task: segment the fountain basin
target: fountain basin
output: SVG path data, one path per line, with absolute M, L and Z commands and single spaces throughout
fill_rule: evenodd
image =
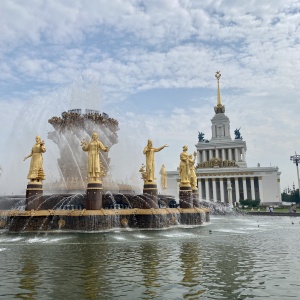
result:
M 141 209 L 136 208 L 134 209 L 125 209 L 75 210 L 33 210 L 29 211 L 11 210 L 0 211 L 1 219 L 0 224 L 1 228 L 14 232 L 31 231 L 48 231 L 61 229 L 71 231 L 75 230 L 86 231 L 97 231 L 106 230 L 123 227 L 147 229 L 166 228 L 180 224 L 183 225 L 202 225 L 210 221 L 209 209 L 205 208 L 190 208 L 186 209 L 180 208 Z

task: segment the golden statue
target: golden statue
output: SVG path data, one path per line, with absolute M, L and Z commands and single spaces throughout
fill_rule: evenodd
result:
M 193 160 L 192 155 L 189 155 L 189 160 L 190 176 L 190 183 L 193 190 L 197 189 L 197 177 L 195 171 L 195 166 L 194 166 L 196 159 L 197 154 L 195 150 L 194 154 L 194 158 Z
M 154 153 L 160 151 L 166 147 L 169 147 L 166 145 L 158 148 L 154 148 L 152 145 L 152 140 L 150 139 L 149 138 L 147 146 L 144 149 L 143 154 L 147 155 L 146 156 L 146 181 L 148 182 L 152 182 L 152 184 L 155 180 L 154 174 L 155 172 L 154 159 Z
M 31 160 L 29 172 L 27 178 L 30 179 L 30 183 L 36 183 L 41 181 L 45 179 L 45 176 L 43 168 L 43 160 L 42 153 L 46 153 L 46 147 L 45 149 L 44 141 L 41 140 L 40 136 L 36 136 L 36 142 L 34 146 L 33 146 L 30 154 L 24 158 L 24 162 L 27 158 L 32 157 Z
M 146 177 L 147 179 L 147 174 L 145 169 L 145 165 L 143 163 L 141 167 L 139 170 L 139 172 L 140 172 L 142 176 L 141 179 L 143 179 L 144 183 L 148 182 L 147 181 Z
M 100 150 L 107 152 L 108 151 L 108 147 L 104 146 L 98 139 L 98 137 L 97 133 L 93 133 L 92 136 L 92 140 L 87 144 L 86 140 L 81 141 L 81 145 L 83 150 L 88 152 L 88 183 L 100 183 L 100 177 L 104 176 L 104 172 L 101 168 L 101 163 L 99 153 Z
M 165 165 L 163 164 L 160 171 L 161 179 L 161 186 L 162 190 L 168 189 L 167 188 L 167 173 L 165 167 Z
M 190 184 L 190 163 L 194 161 L 189 157 L 189 156 L 187 152 L 188 148 L 188 146 L 183 146 L 183 151 L 180 155 L 180 180 L 181 178 L 180 185 L 183 186 L 189 186 Z

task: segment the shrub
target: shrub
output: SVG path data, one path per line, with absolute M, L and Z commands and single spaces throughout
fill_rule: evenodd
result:
M 245 206 L 256 208 L 260 206 L 260 202 L 259 198 L 258 200 L 247 199 L 243 200 L 242 199 L 238 202 L 240 202 L 240 205 Z

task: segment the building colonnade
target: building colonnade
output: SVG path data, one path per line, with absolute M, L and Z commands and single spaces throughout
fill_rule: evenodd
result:
M 239 161 L 244 161 L 246 160 L 245 153 L 245 148 L 243 147 L 236 147 L 234 148 L 211 149 L 206 149 L 198 150 L 198 162 L 202 163 L 210 160 L 214 157 L 224 160 L 234 161 L 238 162 Z
M 239 203 L 239 199 L 249 199 L 256 200 L 260 199 L 261 202 L 263 202 L 263 195 L 262 176 L 236 176 L 234 177 L 204 177 L 198 178 L 198 182 L 199 198 L 203 200 L 219 202 L 228 203 L 228 190 L 229 182 L 231 183 L 232 193 L 232 199 L 233 203 Z

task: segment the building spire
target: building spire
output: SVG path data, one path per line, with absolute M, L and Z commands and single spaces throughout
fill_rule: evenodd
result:
M 217 98 L 217 106 L 214 107 L 215 112 L 216 114 L 221 113 L 225 113 L 225 106 L 222 105 L 220 93 L 220 87 L 219 82 L 221 75 L 220 71 L 217 71 L 215 75 L 216 79 L 217 79 L 218 89 L 217 93 L 218 97 Z

